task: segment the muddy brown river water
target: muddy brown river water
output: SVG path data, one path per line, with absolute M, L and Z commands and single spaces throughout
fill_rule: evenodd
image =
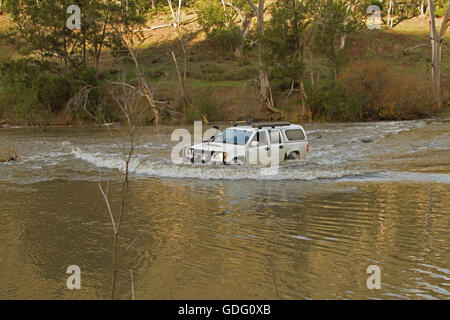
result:
M 170 136 L 175 127 L 141 128 L 139 157 L 145 160 L 133 175 L 128 212 L 123 231 L 123 247 L 141 235 L 124 260 L 119 278 L 118 296 L 123 299 L 131 298 L 129 269 L 133 270 L 135 293 L 137 299 L 450 299 L 450 119 L 400 122 L 306 124 L 305 128 L 309 136 L 311 151 L 306 161 L 283 164 L 275 176 L 263 176 L 256 167 L 176 165 L 169 160 L 173 145 Z M 112 230 L 104 203 L 97 185 L 99 180 L 110 182 L 113 210 L 118 208 L 120 161 L 117 148 L 104 130 L 91 127 L 73 127 L 31 131 L 24 129 L 0 129 L 0 149 L 15 148 L 20 158 L 16 163 L 0 163 L 0 299 L 108 299 L 111 279 Z M 66 267 L 77 264 L 82 271 L 81 290 L 67 290 Z M 370 264 L 381 268 L 381 289 L 368 289 L 366 283 Z M 371 138 L 373 143 L 362 143 L 362 138 Z

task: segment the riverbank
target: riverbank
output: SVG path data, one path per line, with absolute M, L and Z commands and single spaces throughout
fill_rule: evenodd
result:
M 325 60 L 310 53 L 305 58 L 304 69 L 305 79 L 306 109 L 302 105 L 302 100 L 296 84 L 277 76 L 272 76 L 271 83 L 275 105 L 282 113 L 269 113 L 263 108 L 255 86 L 257 74 L 257 55 L 255 49 L 248 49 L 243 57 L 238 58 L 224 49 L 222 43 L 207 38 L 195 20 L 187 25 L 187 78 L 185 90 L 189 105 L 184 115 L 180 114 L 183 108 L 180 100 L 176 68 L 168 52 L 173 51 L 180 57 L 181 53 L 176 36 L 170 29 L 161 29 L 146 33 L 149 38 L 140 45 L 139 60 L 145 77 L 153 87 L 155 100 L 162 102 L 165 109 L 160 111 L 163 124 L 191 123 L 196 119 L 210 122 L 254 119 L 269 120 L 280 119 L 295 122 L 335 121 L 411 120 L 436 116 L 448 107 L 450 87 L 450 60 L 444 47 L 442 63 L 442 90 L 444 94 L 442 110 L 436 107 L 431 96 L 429 67 L 431 55 L 430 48 L 425 46 L 410 50 L 417 45 L 429 41 L 427 18 L 415 18 L 401 23 L 393 29 L 361 30 L 352 35 L 347 42 L 348 59 L 338 80 L 332 80 Z M 23 105 L 16 105 L 17 97 L 6 91 L 0 99 L 0 120 L 8 119 L 9 125 L 28 124 L 41 126 L 50 125 L 75 125 L 92 123 L 86 116 L 72 113 L 65 108 L 65 103 L 76 91 L 71 81 L 90 81 L 93 76 L 88 73 L 79 79 L 71 79 L 75 73 L 63 71 L 59 74 L 53 70 L 32 68 L 21 70 L 27 74 L 43 72 L 38 79 L 31 79 L 21 87 L 34 87 L 35 92 L 29 94 L 20 90 L 19 95 L 28 99 Z M 100 62 L 100 71 L 96 77 L 105 81 L 112 81 L 121 76 L 132 82 L 135 66 L 113 57 L 107 49 Z M 0 59 L 20 59 L 28 56 L 10 43 L 7 36 L 7 30 L 11 25 L 3 15 L 0 25 Z M 167 16 L 162 13 L 156 18 L 155 23 L 167 20 Z M 108 114 L 108 122 L 121 121 L 113 114 Z M 142 124 L 151 123 L 152 116 L 149 111 Z M 45 102 L 37 101 L 40 107 L 34 107 L 32 102 L 43 98 Z

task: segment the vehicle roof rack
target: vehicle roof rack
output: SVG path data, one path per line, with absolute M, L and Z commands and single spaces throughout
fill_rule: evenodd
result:
M 260 123 L 253 123 L 252 126 L 254 128 L 260 128 L 258 129 L 270 127 L 272 128 L 284 126 L 288 126 L 292 124 L 289 122 L 262 122 Z

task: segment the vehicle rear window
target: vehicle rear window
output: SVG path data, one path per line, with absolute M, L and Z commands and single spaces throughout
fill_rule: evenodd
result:
M 292 141 L 305 140 L 305 136 L 302 130 L 298 129 L 294 129 L 292 130 L 286 130 L 285 133 L 289 141 Z

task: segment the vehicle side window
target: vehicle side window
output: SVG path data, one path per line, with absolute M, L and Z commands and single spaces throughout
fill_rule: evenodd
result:
M 289 141 L 294 141 L 305 140 L 305 136 L 302 130 L 298 129 L 293 129 L 291 130 L 286 130 L 285 133 Z
M 280 144 L 281 142 L 281 132 L 278 130 L 270 130 L 269 132 L 271 143 L 272 144 Z
M 254 135 L 253 141 L 257 141 L 261 147 L 262 144 L 263 145 L 267 145 L 267 136 L 265 132 L 263 131 L 258 131 L 255 136 Z

